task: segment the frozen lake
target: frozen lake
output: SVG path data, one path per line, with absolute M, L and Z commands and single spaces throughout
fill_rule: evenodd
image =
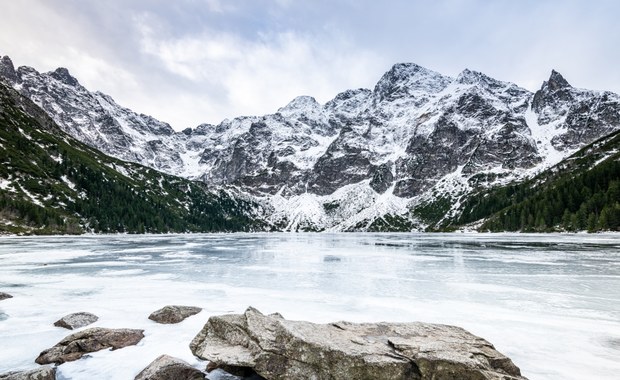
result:
M 145 329 L 145 337 L 138 346 L 94 353 L 87 358 L 59 366 L 59 379 L 131 379 L 157 356 L 164 353 L 179 357 L 203 369 L 205 364 L 195 360 L 187 345 L 211 315 L 244 311 L 250 304 L 265 313 L 280 312 L 288 319 L 301 319 L 315 322 L 348 321 L 420 321 L 458 325 L 492 342 L 498 350 L 509 356 L 529 379 L 617 379 L 620 372 L 620 235 L 354 234 L 218 234 L 206 235 L 46 237 L 0 237 L 0 290 L 15 296 L 0 302 L 0 372 L 37 367 L 34 361 L 40 351 L 60 341 L 70 331 L 52 326 L 53 322 L 70 312 L 89 311 L 101 317 L 93 326 Z M 205 310 L 177 325 L 159 325 L 147 319 L 149 313 L 168 304 L 199 306 Z

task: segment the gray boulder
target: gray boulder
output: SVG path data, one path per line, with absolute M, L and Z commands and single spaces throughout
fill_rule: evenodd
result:
M 13 298 L 13 296 L 7 293 L 1 292 L 0 293 L 0 301 L 3 300 L 11 298 Z
M 18 371 L 0 374 L 0 380 L 56 380 L 56 369 L 53 367 L 49 367 L 48 366 L 26 371 Z
M 178 323 L 189 317 L 198 313 L 203 310 L 202 308 L 189 306 L 169 305 L 158 310 L 153 312 L 148 318 L 158 323 L 165 324 L 173 324 Z
M 134 380 L 202 380 L 206 376 L 201 371 L 191 366 L 187 362 L 167 355 L 162 355 L 157 358 L 136 376 Z
M 117 349 L 137 344 L 144 336 L 144 330 L 132 329 L 90 328 L 67 336 L 54 346 L 43 351 L 35 361 L 37 364 L 61 364 L 65 362 L 77 360 L 87 353 L 93 352 L 108 348 Z
M 371 323 L 357 324 L 345 322 L 326 324 L 317 324 L 301 321 L 290 321 L 282 318 L 264 315 L 253 308 L 248 308 L 244 314 L 234 314 L 211 317 L 191 343 L 190 348 L 197 357 L 219 364 L 224 368 L 252 369 L 268 380 L 320 379 L 339 380 L 359 379 L 486 380 L 522 380 L 519 368 L 514 365 L 511 360 L 494 349 L 493 345 L 459 327 L 424 323 Z
M 96 315 L 86 312 L 77 312 L 65 316 L 60 319 L 54 323 L 54 326 L 61 327 L 71 330 L 83 327 L 91 324 L 97 321 L 99 319 Z

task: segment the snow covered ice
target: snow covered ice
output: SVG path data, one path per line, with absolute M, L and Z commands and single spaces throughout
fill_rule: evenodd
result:
M 0 372 L 33 368 L 38 353 L 56 343 L 71 332 L 53 326 L 54 321 L 69 313 L 88 310 L 101 318 L 91 326 L 145 329 L 145 337 L 137 346 L 93 353 L 86 358 L 58 366 L 60 379 L 131 379 L 161 353 L 179 357 L 204 370 L 205 363 L 194 358 L 187 345 L 211 315 L 243 312 L 250 304 L 265 313 L 280 312 L 288 319 L 301 319 L 319 323 L 340 320 L 361 321 L 420 321 L 458 325 L 492 342 L 498 350 L 511 358 L 529 379 L 616 379 L 620 366 L 620 235 L 371 234 L 234 234 L 135 236 L 31 237 L 5 237 L 0 240 L 0 290 L 15 296 L 0 302 Z M 205 310 L 176 325 L 161 325 L 146 319 L 151 312 L 169 304 L 199 306 Z

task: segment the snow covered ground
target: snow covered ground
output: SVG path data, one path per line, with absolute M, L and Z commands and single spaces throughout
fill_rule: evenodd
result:
M 55 344 L 71 332 L 51 324 L 70 312 L 89 311 L 101 317 L 93 326 L 145 329 L 145 338 L 135 347 L 93 353 L 86 358 L 59 366 L 59 379 L 130 379 L 161 353 L 176 356 L 204 369 L 205 363 L 194 359 L 187 345 L 211 315 L 233 312 L 240 313 L 250 304 L 265 313 L 280 312 L 287 318 L 324 322 L 340 320 L 361 321 L 423 321 L 459 325 L 491 341 L 498 350 L 511 357 L 529 379 L 617 379 L 620 364 L 620 235 L 402 234 L 275 234 L 46 237 L 4 237 L 0 239 L 0 290 L 15 297 L 0 302 L 0 372 L 36 367 L 34 360 L 40 351 Z M 205 310 L 177 325 L 159 325 L 147 319 L 149 313 L 167 304 L 196 305 Z

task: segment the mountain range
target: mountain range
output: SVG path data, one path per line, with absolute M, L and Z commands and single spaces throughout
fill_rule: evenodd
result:
M 471 200 L 495 190 L 528 182 L 547 174 L 595 142 L 613 135 L 620 129 L 620 96 L 611 92 L 575 89 L 555 70 L 535 94 L 514 84 L 493 79 L 480 72 L 465 70 L 454 79 L 412 63 L 396 64 L 380 78 L 374 88 L 344 91 L 323 105 L 310 96 L 297 97 L 271 115 L 238 117 L 216 125 L 203 124 L 177 132 L 166 123 L 120 106 L 108 95 L 87 90 L 64 67 L 44 74 L 24 65 L 16 69 L 7 56 L 0 58 L 0 79 L 42 109 L 64 133 L 110 156 L 201 184 L 213 193 L 219 191 L 253 205 L 252 221 L 259 217 L 264 228 L 282 230 L 345 231 L 438 229 L 465 224 L 481 226 L 480 220 L 489 219 L 490 214 L 473 221 L 462 214 L 471 211 Z M 605 156 L 577 170 L 588 171 L 613 156 L 617 146 L 606 144 Z M 544 228 L 554 228 L 552 219 Z M 493 214 L 502 211 L 489 207 Z

